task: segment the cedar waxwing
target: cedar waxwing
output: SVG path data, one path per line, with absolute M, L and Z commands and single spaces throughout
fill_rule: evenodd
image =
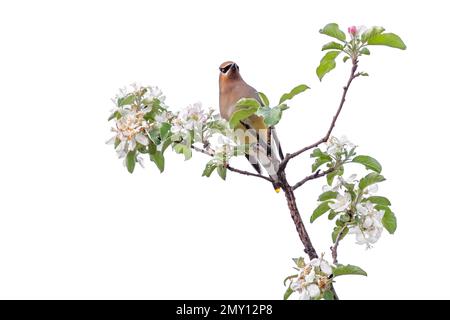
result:
M 239 135 L 241 142 L 247 144 L 255 146 L 246 153 L 247 158 L 257 172 L 261 174 L 261 164 L 265 169 L 274 182 L 273 184 L 276 192 L 280 191 L 279 179 L 277 173 L 280 162 L 272 150 L 272 135 L 274 141 L 278 146 L 278 155 L 282 158 L 282 151 L 274 128 L 268 128 L 262 117 L 256 115 L 252 115 L 248 118 L 241 121 L 241 124 L 236 127 L 244 136 Z M 229 120 L 235 110 L 235 106 L 238 101 L 243 98 L 251 98 L 256 99 L 262 106 L 262 102 L 257 91 L 243 80 L 240 74 L 238 65 L 231 61 L 226 61 L 220 65 L 219 87 L 220 91 L 220 99 L 219 103 L 220 109 L 220 114 L 222 118 Z

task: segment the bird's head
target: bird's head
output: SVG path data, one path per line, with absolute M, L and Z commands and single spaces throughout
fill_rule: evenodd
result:
M 219 68 L 220 72 L 220 76 L 219 77 L 221 81 L 238 79 L 242 79 L 241 78 L 239 71 L 239 67 L 235 62 L 231 61 L 227 61 L 223 63 L 222 63 Z

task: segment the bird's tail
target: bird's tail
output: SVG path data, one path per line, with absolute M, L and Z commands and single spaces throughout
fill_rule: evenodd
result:
M 283 159 L 283 155 L 281 149 L 278 137 L 274 127 L 256 129 L 252 129 L 248 124 L 241 122 L 246 129 L 242 138 L 240 135 L 240 140 L 244 143 L 252 146 L 248 151 L 247 149 L 246 157 L 258 173 L 261 174 L 262 170 L 261 166 L 263 167 L 273 181 L 274 190 L 278 193 L 281 189 L 281 184 L 278 175 L 278 171 L 280 163 L 280 159 Z
M 272 133 L 276 132 L 271 128 L 258 132 L 258 143 L 254 145 L 254 150 L 255 156 L 259 163 L 263 166 L 265 170 L 273 181 L 273 185 L 274 189 L 277 193 L 281 191 L 281 184 L 279 180 L 278 173 L 280 162 L 280 150 L 276 146 L 280 144 L 272 142 L 278 142 L 278 138 Z M 277 138 L 272 140 L 272 135 Z

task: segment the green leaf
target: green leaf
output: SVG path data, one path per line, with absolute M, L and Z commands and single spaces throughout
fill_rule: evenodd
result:
M 310 156 L 311 158 L 316 157 L 328 156 L 327 155 L 327 154 L 320 150 L 322 149 L 318 148 L 315 148 L 317 149 L 314 149 Z
M 328 43 L 324 45 L 323 44 L 322 51 L 329 50 L 341 50 L 341 52 L 344 48 L 344 46 L 343 45 L 333 41 Z
M 303 257 L 298 257 L 300 258 L 293 258 L 293 260 L 295 264 L 298 268 L 303 268 L 305 266 L 305 262 Z
M 360 190 L 364 190 L 367 187 L 373 184 L 381 182 L 386 180 L 383 176 L 375 172 L 372 172 L 370 173 L 360 180 L 359 184 L 359 188 Z
M 326 155 L 322 155 L 321 157 L 317 158 L 313 164 L 312 165 L 312 172 L 314 172 L 322 165 L 326 163 L 331 161 L 333 159 L 330 156 Z
M 115 118 L 118 119 L 119 119 L 120 114 L 121 115 L 119 111 L 117 110 L 109 116 L 108 121 L 109 121 Z
M 226 180 L 227 167 L 226 169 L 226 167 L 222 165 L 218 165 L 217 168 L 218 175 L 224 180 Z
M 330 210 L 329 203 L 332 201 L 325 201 L 327 202 L 322 202 L 313 212 L 313 213 L 310 218 L 310 222 L 312 223 L 319 217 L 325 213 Z
M 150 140 L 156 144 L 157 145 L 159 145 L 161 141 L 160 132 L 160 131 L 157 127 L 153 127 L 148 133 Z
M 133 173 L 135 167 L 136 161 L 136 151 L 131 151 L 127 153 L 126 158 L 126 166 L 129 173 Z
M 326 290 L 323 294 L 324 301 L 325 300 L 334 300 L 334 296 L 332 292 L 330 290 Z
M 344 172 L 344 166 L 341 165 L 336 169 L 328 174 L 327 175 L 326 177 L 328 185 L 331 186 L 333 182 L 335 177 L 338 176 L 342 176 Z
M 293 274 L 295 275 L 291 275 L 285 278 L 283 282 L 283 285 L 286 286 L 286 282 L 291 279 L 298 277 L 298 274 Z
M 262 92 L 258 92 L 259 97 L 261 100 L 263 104 L 263 106 L 267 106 L 266 107 L 270 106 L 270 104 L 269 100 L 266 95 Z
M 275 108 L 265 107 L 259 108 L 256 114 L 262 116 L 264 119 L 264 123 L 268 126 L 275 126 L 280 120 L 282 115 L 282 111 L 279 106 L 273 107 Z
M 360 54 L 365 55 L 370 55 L 370 51 L 365 47 L 364 47 L 360 50 Z
M 364 200 L 367 201 L 368 201 L 374 204 L 376 204 L 386 206 L 390 206 L 391 204 L 391 203 L 386 197 L 378 196 L 372 196 Z
M 116 149 L 120 143 L 122 141 L 120 139 L 116 137 L 115 141 L 114 142 L 114 148 Z
M 212 173 L 217 167 L 216 163 L 212 160 L 206 164 L 206 165 L 204 170 L 202 174 L 202 176 L 210 177 L 210 176 Z
M 173 150 L 177 153 L 182 154 L 185 156 L 185 160 L 189 160 L 192 156 L 192 152 L 191 148 L 186 145 L 182 143 L 178 143 L 173 145 Z
M 288 93 L 283 94 L 280 99 L 279 104 L 283 103 L 284 101 L 289 100 L 293 98 L 297 95 L 307 90 L 307 89 L 311 89 L 307 86 L 308 85 L 302 84 L 295 87 Z
M 330 220 L 333 220 L 336 216 L 338 213 L 333 210 L 330 210 L 330 212 L 328 216 L 329 221 Z
M 289 286 L 284 294 L 283 299 L 286 300 L 289 298 L 294 291 L 292 290 L 290 286 Z
M 340 238 L 341 241 L 347 234 L 348 234 L 349 230 L 347 226 L 343 226 L 346 225 L 340 219 L 336 221 L 336 224 L 340 224 L 334 228 L 332 234 L 332 239 L 333 243 L 335 243 L 340 232 L 341 233 Z M 342 232 L 340 231 L 343 230 Z
M 405 50 L 406 46 L 402 40 L 399 36 L 393 33 L 382 33 L 374 36 L 369 39 L 368 39 L 367 43 L 370 45 L 382 45 L 400 49 Z
M 236 103 L 235 110 L 231 116 L 229 123 L 231 128 L 234 128 L 241 122 L 239 121 L 243 120 L 247 118 L 253 114 L 259 109 L 260 105 L 258 101 L 254 99 L 250 98 L 242 98 Z
M 343 62 L 345 63 L 350 57 L 347 55 L 343 57 Z
M 162 123 L 161 126 L 160 130 L 160 134 L 161 140 L 166 140 L 170 135 L 171 124 L 169 123 Z
M 397 226 L 397 222 L 395 214 L 394 214 L 388 206 L 378 205 L 374 207 L 378 210 L 384 210 L 384 214 L 382 219 L 382 223 L 385 228 L 390 234 L 394 234 L 396 230 Z
M 333 277 L 335 277 L 345 275 L 360 275 L 367 276 L 367 274 L 364 270 L 359 267 L 352 265 L 343 265 L 339 264 L 335 267 L 333 267 Z
M 336 67 L 336 63 L 335 61 L 336 57 L 340 54 L 340 51 L 328 51 L 321 60 L 319 65 L 316 70 L 316 73 L 319 78 L 321 81 L 325 74 L 326 74 L 332 70 Z
M 150 155 L 150 160 L 154 162 L 162 174 L 163 170 L 164 172 L 165 160 L 163 154 L 161 151 L 156 151 L 155 153 L 151 154 Z
M 319 33 L 327 35 L 331 37 L 333 37 L 339 40 L 344 41 L 346 40 L 346 36 L 344 32 L 341 30 L 339 28 L 338 24 L 334 23 L 330 23 L 320 30 L 319 29 Z
M 375 26 L 366 30 L 361 36 L 361 41 L 365 44 L 368 40 L 377 35 L 380 34 L 386 30 L 383 27 Z
M 380 163 L 375 159 L 369 156 L 363 155 L 359 155 L 354 158 L 353 158 L 352 162 L 357 163 L 364 165 L 366 169 L 374 171 L 378 173 L 381 173 L 382 169 L 382 167 Z
M 338 192 L 330 191 L 326 191 L 319 196 L 318 201 L 324 201 L 334 199 L 336 199 Z
M 172 143 L 173 142 L 171 138 L 170 137 L 166 139 L 162 144 L 161 150 L 164 154 L 165 151 Z
M 120 107 L 125 105 L 129 105 L 133 103 L 134 102 L 136 98 L 135 94 L 131 93 L 132 94 L 129 94 L 124 97 L 119 98 L 118 101 L 118 106 Z

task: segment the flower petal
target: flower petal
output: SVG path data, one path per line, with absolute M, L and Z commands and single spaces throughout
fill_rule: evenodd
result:
M 149 144 L 149 140 L 146 136 L 141 133 L 138 133 L 135 137 L 136 141 L 141 144 L 145 146 L 147 146 Z
M 314 298 L 319 296 L 321 292 L 320 293 L 320 288 L 315 284 L 309 284 L 311 285 L 307 286 L 307 290 L 311 298 Z

